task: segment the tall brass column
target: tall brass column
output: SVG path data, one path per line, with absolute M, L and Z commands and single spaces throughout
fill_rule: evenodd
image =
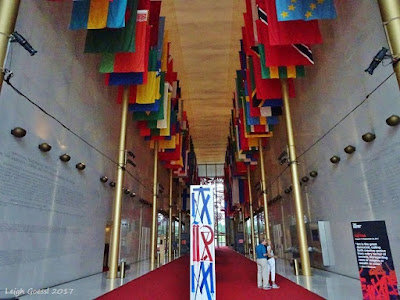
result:
M 251 235 L 252 251 L 253 255 L 252 253 L 253 260 L 256 260 L 255 249 L 255 242 L 254 223 L 253 205 L 252 196 L 252 190 L 250 176 L 250 166 L 248 163 L 247 168 L 247 177 L 249 192 L 250 219 L 251 223 Z
M 181 243 L 182 225 L 182 197 L 181 193 L 182 193 L 181 185 L 179 183 L 178 193 L 179 193 L 178 197 L 179 201 L 178 208 L 179 206 L 178 212 L 179 210 L 179 219 L 178 236 L 178 243 L 179 241 L 178 248 L 178 257 L 182 256 L 181 255 Z
M 378 0 L 379 7 L 385 31 L 389 46 L 394 59 L 400 59 L 400 1 L 396 0 Z M 400 86 L 400 62 L 394 66 L 394 68 L 399 86 Z
M 156 267 L 155 257 L 156 253 L 157 235 L 157 180 L 157 175 L 158 153 L 158 143 L 157 139 L 154 143 L 154 167 L 153 188 L 153 199 L 152 208 L 153 206 L 152 213 L 152 222 L 151 243 L 151 248 L 150 267 L 153 271 Z
M 142 255 L 141 251 L 142 245 L 142 236 L 143 218 L 143 204 L 140 204 L 140 210 L 139 227 L 139 235 L 138 252 L 138 256 L 137 260 L 140 261 L 141 261 L 141 257 Z
M 266 239 L 270 239 L 269 219 L 268 212 L 267 192 L 266 187 L 265 171 L 264 162 L 263 149 L 262 144 L 262 140 L 263 139 L 259 138 L 258 142 L 260 160 L 261 176 L 262 181 L 261 186 L 263 196 L 264 216 L 264 220 L 265 224 L 264 225 L 265 237 Z
M 307 238 L 304 220 L 304 215 L 303 211 L 299 180 L 297 165 L 297 159 L 294 138 L 291 115 L 289 100 L 288 84 L 286 79 L 281 79 L 282 92 L 284 103 L 284 108 L 285 112 L 287 129 L 290 164 L 292 178 L 292 182 L 294 193 L 294 201 L 295 203 L 297 232 L 299 241 L 300 259 L 301 257 L 302 271 L 303 275 L 307 276 L 311 276 L 310 261 L 308 251 Z
M 242 219 L 243 229 L 244 245 L 244 251 L 245 255 L 247 254 L 248 244 L 247 232 L 246 228 L 245 215 L 245 203 L 243 203 L 242 206 Z
M 108 274 L 108 278 L 113 279 L 117 277 L 118 267 L 119 254 L 120 250 L 119 246 L 120 242 L 121 213 L 123 190 L 124 175 L 126 134 L 128 108 L 129 88 L 128 86 L 124 86 L 123 93 L 123 98 L 121 110 L 121 126 L 120 133 L 119 152 L 118 157 L 117 180 L 115 195 L 113 206 L 113 219 L 111 235 L 110 248 L 110 258 L 109 262 L 110 268 Z
M 172 195 L 173 177 L 173 172 L 171 168 L 170 171 L 169 190 L 169 229 L 168 248 L 168 261 L 171 262 L 172 260 Z
M 14 31 L 19 8 L 20 4 L 20 0 L 0 0 L 0 94 L 1 92 L 4 76 L 3 72 L 3 68 L 7 54 L 8 45 L 9 41 L 9 37 Z

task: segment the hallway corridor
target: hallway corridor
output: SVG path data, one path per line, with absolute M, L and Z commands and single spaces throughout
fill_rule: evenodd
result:
M 227 299 L 231 300 L 238 299 L 263 299 L 267 295 L 284 300 L 299 299 L 301 298 L 291 298 L 292 291 L 302 291 L 298 288 L 293 289 L 292 282 L 314 293 L 305 293 L 311 297 L 305 299 L 321 299 L 317 296 L 330 300 L 341 300 L 345 299 L 354 300 L 362 299 L 361 290 L 359 280 L 321 270 L 313 269 L 313 277 L 293 276 L 293 270 L 287 260 L 277 259 L 277 283 L 282 287 L 278 290 L 265 291 L 256 289 L 256 265 L 247 258 L 227 248 L 216 248 L 217 259 L 216 263 L 217 277 L 217 300 Z M 131 265 L 124 279 L 106 280 L 106 272 L 54 287 L 56 289 L 73 289 L 72 293 L 68 295 L 58 295 L 22 296 L 21 300 L 35 300 L 68 299 L 87 300 L 96 298 L 118 288 L 123 285 L 135 284 L 135 280 L 146 274 L 150 277 L 148 260 Z M 178 263 L 180 272 L 186 272 L 189 277 L 189 256 L 179 258 L 184 264 Z M 132 300 L 156 300 L 159 298 L 135 298 L 135 288 L 130 294 Z M 188 285 L 181 290 L 182 299 L 188 299 Z M 222 296 L 226 291 L 230 294 L 226 299 Z M 171 264 L 177 264 L 175 259 Z M 118 299 L 106 297 L 103 299 Z M 160 272 L 159 268 L 153 272 Z M 158 283 L 152 282 L 155 287 Z M 142 287 L 136 283 L 136 287 Z

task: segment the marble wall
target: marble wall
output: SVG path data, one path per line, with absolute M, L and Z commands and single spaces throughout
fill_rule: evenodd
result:
M 41 288 L 56 285 L 102 271 L 106 224 L 110 222 L 115 190 L 98 180 L 105 175 L 111 180 L 116 180 L 116 164 L 109 159 L 117 160 L 119 138 L 121 107 L 116 102 L 116 88 L 104 86 L 104 77 L 98 72 L 100 55 L 83 54 L 86 31 L 68 30 L 72 1 L 51 2 L 42 1 L 22 1 L 15 29 L 24 36 L 39 53 L 31 57 L 19 44 L 12 44 L 7 67 L 13 71 L 12 84 L 76 134 L 102 152 L 98 152 L 15 92 L 5 82 L 0 96 L 0 255 L 0 292 L 5 288 Z M 139 135 L 136 125 L 129 116 L 127 131 L 127 149 L 133 151 L 137 167 L 126 166 L 132 176 L 126 174 L 124 186 L 137 194 L 135 198 L 124 195 L 122 218 L 121 258 L 130 263 L 148 257 L 149 229 L 151 225 L 151 209 L 147 206 L 140 211 L 139 198 L 152 203 L 153 169 L 153 152 Z M 168 195 L 168 172 L 159 166 L 159 180 Z M 147 254 L 139 257 L 140 214 L 145 239 L 143 246 Z M 10 134 L 10 130 L 18 125 L 27 131 L 25 138 L 17 139 Z M 51 151 L 46 153 L 39 151 L 38 144 L 45 142 L 52 146 Z M 66 163 L 60 162 L 59 156 L 67 152 L 72 159 Z M 86 163 L 86 168 L 79 172 L 74 166 L 79 162 Z

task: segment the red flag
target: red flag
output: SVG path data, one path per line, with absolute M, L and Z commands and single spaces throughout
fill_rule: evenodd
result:
M 151 27 L 151 31 L 150 46 L 152 47 L 156 47 L 158 39 L 159 21 L 161 5 L 161 1 L 150 1 L 150 18 L 149 23 Z
M 136 103 L 136 97 L 137 87 L 136 85 L 133 85 L 129 86 L 129 93 L 128 102 L 129 104 L 133 104 Z M 124 86 L 118 86 L 117 103 L 120 104 L 122 103 L 123 93 Z
M 314 20 L 310 21 L 292 21 L 278 22 L 276 13 L 276 9 L 275 0 L 264 0 L 268 20 L 269 38 L 271 45 L 282 45 L 299 44 L 303 43 L 308 44 L 317 44 L 322 43 L 322 37 L 318 25 L 318 21 Z
M 254 67 L 254 73 L 256 88 L 256 94 L 258 99 L 278 99 L 282 98 L 282 95 L 280 79 L 262 79 L 261 73 L 261 69 L 260 60 L 258 56 L 254 55 L 253 57 L 252 55 Z M 295 97 L 295 91 L 294 86 L 293 79 L 287 79 L 288 83 L 289 95 L 290 99 Z
M 138 8 L 136 9 L 141 10 L 150 10 L 150 0 L 139 0 L 138 4 Z
M 268 26 L 260 20 L 256 20 L 256 24 L 259 37 L 259 42 L 264 45 L 265 53 L 265 64 L 267 67 L 276 66 L 306 65 L 312 65 L 313 63 L 312 59 L 310 59 L 310 49 L 305 45 L 287 45 L 271 46 L 268 33 Z M 309 50 L 308 52 L 303 50 Z
M 115 54 L 114 71 L 116 73 L 139 72 L 147 72 L 148 51 L 149 45 L 146 43 L 147 37 L 150 33 L 150 26 L 147 25 L 147 11 L 142 11 L 143 15 L 138 12 L 138 18 L 136 24 L 136 41 L 135 39 L 136 48 L 135 46 L 136 52 L 120 52 Z M 145 56 L 147 51 L 147 57 Z

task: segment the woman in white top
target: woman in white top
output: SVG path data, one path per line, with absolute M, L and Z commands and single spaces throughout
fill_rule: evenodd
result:
M 271 244 L 271 240 L 268 239 L 267 242 L 267 255 L 268 259 L 267 261 L 270 267 L 271 278 L 272 284 L 272 288 L 274 289 L 278 289 L 279 287 L 275 282 L 275 273 L 276 275 L 275 268 L 275 257 L 272 248 Z

